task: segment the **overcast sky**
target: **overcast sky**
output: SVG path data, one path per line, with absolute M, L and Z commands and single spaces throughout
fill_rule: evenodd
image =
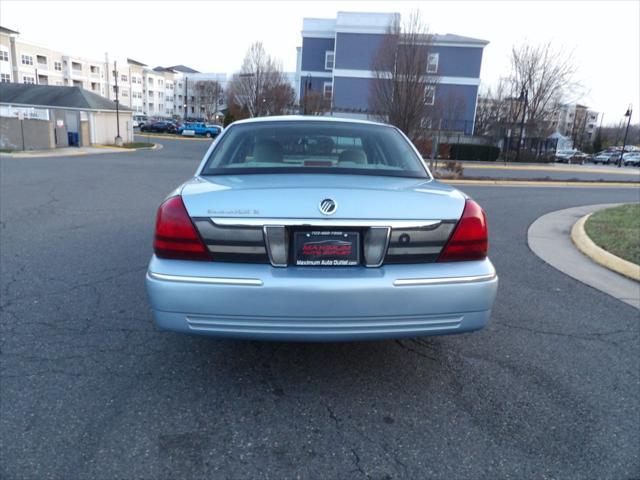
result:
M 0 25 L 21 32 L 20 38 L 74 55 L 103 60 L 105 51 L 113 58 L 134 58 L 152 66 L 182 64 L 207 72 L 231 72 L 238 69 L 247 48 L 253 41 L 262 40 L 268 52 L 280 58 L 286 71 L 295 71 L 295 47 L 301 45 L 302 17 L 334 17 L 338 11 L 400 12 L 404 16 L 418 7 L 433 33 L 453 33 L 490 40 L 484 52 L 481 77 L 483 84 L 491 85 L 508 71 L 509 52 L 513 44 L 524 42 L 539 43 L 550 41 L 556 46 L 572 52 L 579 70 L 578 77 L 589 91 L 580 101 L 605 114 L 604 124 L 620 121 L 629 103 L 634 105 L 633 123 L 637 123 L 640 112 L 640 0 L 617 1 L 425 1 L 421 2 L 381 1 L 333 2 L 271 1 L 199 2 L 175 1 L 75 1 L 71 2 L 49 1 L 1 0 L 0 5 Z

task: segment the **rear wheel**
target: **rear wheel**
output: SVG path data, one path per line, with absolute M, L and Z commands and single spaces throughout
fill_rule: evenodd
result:
M 207 138 L 211 138 L 212 136 L 213 135 L 209 132 L 206 132 L 205 135 Z

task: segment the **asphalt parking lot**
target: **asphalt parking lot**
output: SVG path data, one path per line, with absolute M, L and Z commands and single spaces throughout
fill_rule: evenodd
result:
M 586 204 L 639 201 L 640 193 L 633 188 L 577 188 L 463 187 L 488 210 L 491 238 L 490 254 L 500 276 L 500 287 L 491 323 L 483 331 L 465 335 L 354 344 L 306 344 L 223 341 L 158 332 L 153 326 L 144 289 L 145 270 L 150 254 L 155 209 L 167 193 L 192 174 L 209 142 L 162 140 L 163 150 L 74 157 L 0 159 L 1 366 L 0 375 L 0 478 L 13 479 L 389 478 L 480 479 L 514 478 L 631 479 L 640 477 L 640 372 L 638 311 L 555 270 L 536 257 L 526 245 L 527 226 L 546 212 Z

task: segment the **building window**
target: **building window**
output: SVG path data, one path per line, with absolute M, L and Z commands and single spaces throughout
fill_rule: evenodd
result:
M 427 129 L 430 130 L 432 129 L 432 125 L 433 123 L 431 118 L 423 118 L 425 117 L 421 118 L 420 124 L 421 128 Z
M 29 55 L 21 55 L 21 63 L 24 65 L 33 65 L 33 57 Z
M 325 54 L 325 69 L 328 70 L 333 70 L 334 66 L 334 58 L 335 56 L 334 51 L 326 51 Z
M 435 101 L 435 86 L 431 85 L 427 85 L 425 89 L 424 96 L 424 101 L 425 105 L 434 105 Z
M 127 75 L 122 75 L 121 74 L 120 79 L 123 82 L 127 82 L 128 80 L 128 79 Z
M 124 89 L 121 92 L 122 97 L 128 97 L 129 95 L 129 94 L 128 90 Z
M 437 53 L 431 53 L 428 55 L 427 66 L 427 73 L 437 73 L 438 69 L 439 58 L 439 54 Z
M 54 69 L 57 71 L 62 71 L 62 63 L 60 62 L 54 62 Z
M 46 67 L 48 62 L 47 61 L 47 57 L 41 55 L 37 55 L 36 58 L 37 58 L 37 62 L 40 66 L 44 66 Z
M 35 84 L 35 78 L 32 76 L 23 76 L 23 83 L 26 84 Z
M 331 100 L 332 98 L 332 89 L 333 85 L 332 82 L 324 82 L 323 89 L 323 98 L 326 100 Z
M 11 80 L 10 75 L 8 74 L 3 73 L 1 74 L 0 75 L 0 83 L 9 83 Z
M 0 50 L 0 61 L 8 61 L 8 51 L 2 50 Z

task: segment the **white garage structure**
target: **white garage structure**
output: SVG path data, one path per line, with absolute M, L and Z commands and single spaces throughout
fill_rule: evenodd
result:
M 117 116 L 115 102 L 78 87 L 0 83 L 0 148 L 19 150 L 47 149 L 59 147 L 96 145 L 94 144 L 110 145 L 114 144 L 119 122 L 120 135 L 124 143 L 133 141 L 133 126 L 132 111 L 126 108 L 120 108 Z

